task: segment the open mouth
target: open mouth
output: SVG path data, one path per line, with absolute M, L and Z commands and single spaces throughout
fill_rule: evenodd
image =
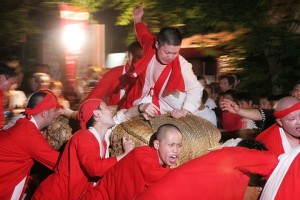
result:
M 175 164 L 176 164 L 178 157 L 179 156 L 174 156 L 176 155 L 170 157 L 170 163 Z

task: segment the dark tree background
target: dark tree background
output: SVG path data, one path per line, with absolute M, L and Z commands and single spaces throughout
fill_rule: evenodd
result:
M 144 20 L 155 34 L 164 26 L 177 26 L 182 32 L 185 38 L 197 34 L 207 34 L 225 31 L 234 33 L 239 32 L 233 40 L 217 44 L 213 48 L 204 46 L 200 48 L 217 59 L 221 55 L 226 55 L 232 58 L 229 63 L 233 70 L 241 79 L 239 88 L 248 90 L 255 95 L 265 94 L 285 94 L 289 92 L 300 76 L 299 66 L 300 62 L 300 0 L 194 0 L 146 0 L 142 1 L 128 0 L 90 0 L 84 1 L 76 0 L 64 1 L 88 8 L 92 15 L 91 23 L 105 23 L 111 33 L 118 32 L 115 37 L 111 36 L 108 50 L 113 51 L 113 45 L 119 50 L 134 40 L 132 17 L 132 11 L 138 5 L 143 4 L 145 12 Z M 40 33 L 45 29 L 53 28 L 52 24 L 58 17 L 58 3 L 54 1 L 32 0 L 1 0 L 0 5 L 1 12 L 0 17 L 0 49 L 1 53 L 0 58 L 17 53 L 21 56 L 23 62 L 28 62 L 28 59 L 38 55 L 38 48 L 35 46 L 41 38 Z M 32 52 L 28 52 L 24 58 L 24 50 L 32 49 Z

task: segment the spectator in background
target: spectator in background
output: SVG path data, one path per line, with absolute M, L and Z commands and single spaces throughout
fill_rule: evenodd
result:
M 223 92 L 227 92 L 225 91 L 229 90 L 235 89 L 235 78 L 231 75 L 223 75 L 219 77 L 219 83 L 220 91 Z
M 208 96 L 205 104 L 209 109 L 213 109 L 217 107 L 217 106 L 214 100 L 211 98 L 212 94 L 212 86 L 211 88 L 208 84 L 207 86 L 207 82 L 204 76 L 202 76 L 198 75 L 197 78 L 197 79 L 199 82 L 203 87 L 206 91 Z
M 297 82 L 294 87 L 292 91 L 291 97 L 292 96 L 300 100 L 300 82 Z
M 56 96 L 57 97 L 60 104 L 61 105 L 65 108 L 70 109 L 70 105 L 69 101 L 65 99 L 63 92 L 64 87 L 63 86 L 61 82 L 56 80 L 52 80 L 50 83 L 50 89 Z
M 15 84 L 16 80 L 17 74 L 16 70 L 8 66 L 6 63 L 2 62 L 0 64 L 0 104 L 0 128 L 2 129 L 5 123 L 4 110 L 4 104 L 7 103 L 5 93 L 9 91 L 12 85 Z
M 50 87 L 50 83 L 51 79 L 49 74 L 43 73 L 41 73 L 37 72 L 39 73 L 34 73 L 32 76 L 31 88 L 33 92 L 34 92 L 41 89 L 49 89 Z
M 206 106 L 205 104 L 208 98 L 208 95 L 206 91 L 204 89 L 203 92 L 203 96 L 202 94 L 201 104 L 197 111 L 193 113 L 193 114 L 203 118 L 209 121 L 214 125 L 217 126 L 217 121 L 215 112 Z
M 240 108 L 247 109 L 253 108 L 252 107 L 252 100 L 251 96 L 249 92 L 237 92 L 236 97 L 237 104 L 238 104 Z M 241 130 L 242 129 L 256 129 L 258 128 L 254 121 L 250 119 L 243 117 L 243 122 Z
M 266 109 L 270 110 L 274 108 L 273 107 L 271 99 L 266 95 L 261 95 L 259 98 L 259 108 L 262 109 Z

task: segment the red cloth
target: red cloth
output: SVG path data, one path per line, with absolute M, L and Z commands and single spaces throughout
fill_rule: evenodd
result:
M 51 175 L 43 182 L 40 185 L 34 194 L 33 199 L 57 199 L 76 200 L 80 198 L 83 193 L 93 185 L 93 178 L 98 177 L 102 177 L 107 170 L 117 162 L 116 157 L 106 158 L 100 158 L 100 149 L 98 141 L 95 137 L 90 131 L 86 130 L 81 130 L 75 133 L 67 144 L 59 162 L 57 167 L 55 169 L 55 173 Z
M 48 143 L 44 137 L 34 124 L 26 118 L 22 119 L 19 119 L 14 126 L 7 130 L 1 130 L 0 133 L 0 189 L 0 199 L 3 200 L 10 199 L 15 186 L 29 174 L 30 170 L 34 163 L 33 161 L 35 160 L 41 163 L 47 167 L 53 169 L 58 159 L 59 153 L 52 148 Z
M 286 174 L 283 179 L 275 197 L 275 200 L 298 200 L 300 196 L 299 184 L 300 176 L 299 170 L 300 168 L 300 155 L 299 153 L 290 166 Z
M 129 79 L 123 79 L 123 70 L 124 66 L 123 65 L 121 66 L 115 67 L 104 74 L 102 78 L 99 81 L 93 90 L 91 91 L 86 99 L 91 99 L 95 98 L 102 99 L 106 101 L 107 105 L 118 105 L 118 104 L 120 100 L 120 90 L 123 89 L 127 90 L 126 89 L 130 83 Z M 126 72 L 128 72 L 129 68 L 130 67 L 126 65 Z
M 4 109 L 4 96 L 2 91 L 0 91 L 0 129 L 2 129 L 5 124 Z
M 141 146 L 143 147 L 138 147 L 133 150 L 122 159 L 109 170 L 97 185 L 90 190 L 83 196 L 82 200 L 101 199 L 115 199 L 130 200 L 134 199 L 145 189 L 151 185 L 159 180 L 164 175 L 169 172 L 170 168 L 165 168 L 159 164 L 159 160 L 157 150 L 148 146 Z
M 143 57 L 134 64 L 135 68 L 134 73 L 133 71 L 133 76 L 138 76 L 134 86 L 128 93 L 128 97 L 122 107 L 123 108 L 128 108 L 133 106 L 133 102 L 137 99 L 141 97 L 145 81 L 146 73 L 147 68 L 149 63 L 153 57 L 156 53 L 155 44 L 156 38 L 149 32 L 147 28 L 143 22 L 138 22 L 135 26 L 137 37 L 143 49 Z M 185 86 L 182 74 L 179 59 L 179 55 L 173 61 L 165 67 L 171 66 L 171 73 L 166 86 L 166 93 L 170 93 L 173 91 L 178 90 L 185 93 Z
M 142 200 L 163 200 L 168 199 L 177 200 L 187 199 L 220 200 L 239 200 L 243 199 L 250 177 L 245 174 L 249 172 L 264 175 L 264 176 L 269 175 L 276 166 L 278 162 L 277 157 L 270 153 L 256 150 L 252 150 L 242 147 L 224 147 L 223 149 L 213 151 L 201 157 L 199 157 L 186 163 L 171 171 L 160 180 L 141 194 L 137 199 Z
M 259 134 L 255 139 L 265 144 L 266 148 L 273 153 L 278 156 L 282 154 L 283 153 L 285 153 L 284 150 L 282 143 L 282 141 L 279 130 L 279 126 L 276 124 L 273 125 Z
M 222 128 L 225 130 L 230 131 L 234 131 L 239 130 L 241 129 L 243 125 L 243 121 L 241 120 L 243 119 L 240 115 L 233 113 L 227 112 L 229 111 L 226 111 L 222 112 Z
M 38 91 L 38 92 L 42 92 L 46 94 L 46 95 L 41 102 L 37 104 L 34 108 L 25 108 L 25 114 L 26 114 L 28 119 L 30 119 L 32 115 L 40 113 L 44 110 L 49 110 L 53 108 L 62 108 L 64 107 L 60 105 L 56 96 L 49 90 L 43 89 Z
M 101 99 L 87 99 L 89 100 L 85 100 L 81 105 L 79 109 L 79 111 L 77 115 L 78 120 L 80 121 L 80 125 L 81 129 L 86 129 L 86 124 L 90 119 L 93 115 L 93 111 L 98 109 L 102 101 Z
M 300 110 L 300 102 L 299 102 L 295 104 L 289 108 L 279 111 L 276 111 L 274 114 L 274 116 L 278 118 L 282 118 L 289 114 L 290 113 L 297 110 Z

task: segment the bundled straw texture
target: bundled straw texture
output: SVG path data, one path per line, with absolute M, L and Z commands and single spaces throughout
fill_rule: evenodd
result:
M 113 155 L 117 155 L 122 153 L 121 137 L 125 137 L 134 141 L 137 146 L 148 145 L 151 137 L 153 133 L 157 131 L 160 126 L 167 123 L 172 124 L 178 127 L 181 131 L 183 135 L 183 149 L 178 162 L 178 166 L 198 156 L 203 155 L 209 152 L 210 150 L 215 149 L 220 147 L 219 143 L 221 136 L 220 131 L 212 124 L 208 121 L 200 117 L 193 115 L 187 115 L 186 117 L 178 119 L 165 115 L 153 117 L 150 121 L 146 121 L 141 117 L 137 117 L 130 120 L 117 126 L 113 131 L 111 137 L 112 150 L 111 153 Z
M 72 134 L 72 129 L 69 125 L 69 120 L 68 118 L 63 116 L 59 116 L 59 117 L 55 119 L 55 120 L 52 124 L 47 127 L 46 134 L 46 138 L 48 142 L 55 150 L 59 150 L 65 142 L 66 142 L 71 138 Z

